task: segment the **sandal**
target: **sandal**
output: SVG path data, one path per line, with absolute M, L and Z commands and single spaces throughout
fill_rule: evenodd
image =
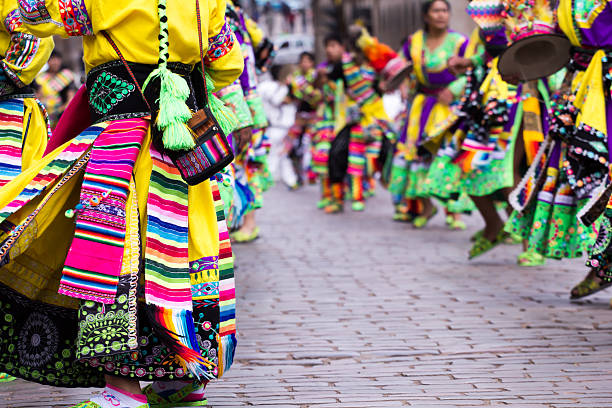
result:
M 317 202 L 317 208 L 319 209 L 323 209 L 329 205 L 330 205 L 331 201 L 329 198 L 323 198 Z
M 174 393 L 164 397 L 156 393 L 153 389 L 151 385 L 149 385 L 143 389 L 143 392 L 147 397 L 151 408 L 166 408 L 204 406 L 208 405 L 208 402 L 206 398 L 200 401 L 182 402 L 182 400 L 201 387 L 201 384 L 195 382 L 182 388 Z
M 409 223 L 413 221 L 415 216 L 409 213 L 397 212 L 393 214 L 393 221 L 400 222 L 405 222 Z
M 76 405 L 69 407 L 70 408 L 102 408 L 100 404 L 90 401 L 84 401 Z M 152 408 L 150 407 L 152 406 L 147 403 L 140 406 L 137 408 Z
M 9 382 L 16 380 L 16 378 L 9 375 L 5 373 L 0 373 L 0 383 L 4 383 Z
M 609 287 L 612 286 L 612 282 L 605 282 L 599 279 L 596 279 L 592 277 L 587 277 L 573 288 L 570 293 L 570 299 L 574 300 L 583 298 L 592 295 Z
M 465 222 L 461 220 L 457 220 L 453 219 L 453 221 L 448 225 L 449 229 L 457 231 L 460 230 L 464 230 L 467 228 Z
M 475 241 L 472 247 L 469 252 L 469 259 L 471 260 L 491 250 L 503 242 L 504 235 L 502 230 L 497 236 L 493 241 L 488 240 L 484 235 L 480 235 Z
M 539 266 L 544 265 L 546 260 L 544 256 L 536 252 L 531 251 L 527 251 L 520 254 L 517 259 L 517 263 L 519 266 L 530 267 Z
M 343 212 L 344 209 L 342 204 L 336 203 L 332 203 L 327 206 L 326 206 L 324 210 L 326 214 L 335 214 Z
M 230 234 L 231 240 L 235 243 L 249 243 L 254 241 L 259 238 L 259 227 L 256 227 L 252 232 L 251 234 L 248 234 L 239 230 Z
M 517 245 L 522 243 L 523 241 L 522 237 L 520 235 L 510 232 L 506 232 L 504 239 L 504 244 L 511 245 Z
M 438 209 L 434 206 L 433 209 L 430 215 L 428 216 L 420 215 L 414 218 L 413 225 L 415 228 L 420 229 L 424 228 L 433 217 L 438 213 Z
M 352 210 L 356 212 L 363 212 L 365 209 L 365 203 L 361 201 L 356 201 L 352 203 Z
M 470 242 L 474 242 L 479 239 L 479 238 L 483 236 L 484 232 L 484 229 L 478 231 L 470 237 Z

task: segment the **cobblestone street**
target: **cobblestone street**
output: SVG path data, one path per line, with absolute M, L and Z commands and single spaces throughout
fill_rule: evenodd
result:
M 280 186 L 267 193 L 265 207 L 258 215 L 263 237 L 253 244 L 234 247 L 237 255 L 238 326 L 240 333 L 236 363 L 224 379 L 208 387 L 210 407 L 229 407 L 429 407 L 510 406 L 527 408 L 546 407 L 612 407 L 612 311 L 609 302 L 612 292 L 604 292 L 584 302 L 572 303 L 568 300 L 569 288 L 583 277 L 583 260 L 550 262 L 544 267 L 519 269 L 514 263 L 521 247 L 502 246 L 473 262 L 467 262 L 468 237 L 483 225 L 477 216 L 468 217 L 468 231 L 449 233 L 440 214 L 425 231 L 414 231 L 408 225 L 393 223 L 387 191 L 370 200 L 366 212 L 328 216 L 315 209 L 317 190 L 313 186 L 291 194 Z M 0 385 L 0 407 L 64 407 L 85 399 L 91 391 L 53 389 L 19 381 Z

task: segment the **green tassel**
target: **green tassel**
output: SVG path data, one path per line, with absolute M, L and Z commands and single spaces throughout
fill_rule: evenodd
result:
M 212 80 L 208 74 L 206 74 L 207 90 L 209 106 L 211 113 L 216 119 L 224 133 L 224 134 L 228 135 L 239 127 L 239 123 L 237 118 L 233 111 L 224 104 L 212 91 L 214 87 Z
M 190 130 L 186 124 L 191 118 L 194 115 L 186 104 L 186 101 L 190 94 L 190 89 L 185 79 L 169 70 L 164 64 L 151 73 L 144 84 L 145 88 L 152 79 L 160 77 L 160 86 L 159 111 L 156 124 L 163 134 L 162 141 L 165 148 L 174 151 L 188 150 L 195 147 L 194 139 Z

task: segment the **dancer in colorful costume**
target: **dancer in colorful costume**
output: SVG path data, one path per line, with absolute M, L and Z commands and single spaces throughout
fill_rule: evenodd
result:
M 328 35 L 324 41 L 327 60 L 317 66 L 317 70 L 315 82 L 316 87 L 321 96 L 321 102 L 317 110 L 312 140 L 312 171 L 318 175 L 321 188 L 321 197 L 317 204 L 318 208 L 330 213 L 336 211 L 338 207 L 334 203 L 329 167 L 329 155 L 331 144 L 335 139 L 336 135 L 346 124 L 344 83 L 339 72 L 341 67 L 328 61 L 336 54 L 342 55 L 345 51 L 341 38 L 336 35 Z M 344 192 L 338 191 L 334 194 L 341 197 Z
M 250 119 L 246 122 L 247 126 L 233 136 L 242 135 L 239 141 L 234 140 L 234 148 L 236 152 L 236 158 L 233 166 L 235 179 L 234 198 L 234 210 L 230 227 L 233 231 L 232 238 L 235 242 L 245 243 L 253 241 L 259 237 L 259 228 L 256 223 L 255 216 L 255 211 L 263 206 L 263 192 L 268 187 L 266 158 L 268 150 L 265 134 L 265 129 L 268 125 L 264 110 L 263 103 L 257 92 L 257 70 L 254 49 L 263 39 L 263 34 L 252 20 L 251 21 L 237 2 L 228 1 L 226 15 L 228 22 L 235 33 L 243 53 L 245 69 L 239 79 L 233 86 L 239 83 L 250 113 Z
M 463 35 L 449 30 L 450 4 L 447 0 L 435 0 L 425 2 L 422 10 L 426 25 L 425 30 L 420 30 L 411 36 L 402 49 L 403 56 L 413 64 L 413 80 L 416 85 L 408 115 L 398 142 L 394 160 L 390 189 L 395 200 L 395 219 L 401 221 L 413 221 L 414 227 L 423 228 L 438 211 L 430 199 L 436 197 L 443 199 L 450 217 L 450 224 L 453 229 L 463 227 L 457 212 L 463 208 L 452 208 L 452 198 L 458 198 L 462 190 L 459 181 L 460 169 L 451 163 L 446 151 L 453 151 L 452 140 L 441 141 L 427 150 L 419 149 L 426 137 L 440 123 L 447 119 L 451 112 L 450 105 L 456 102 L 462 93 L 466 82 L 465 78 L 458 78 L 449 72 L 446 61 L 453 56 L 464 56 L 468 41 Z M 435 156 L 436 166 L 431 165 Z M 421 214 L 415 217 L 415 213 Z
M 576 76 L 577 65 L 571 64 L 563 85 L 555 84 L 557 75 L 523 85 L 523 137 L 527 159 L 532 161 L 528 171 L 510 197 L 510 202 L 515 210 L 505 229 L 524 238 L 524 252 L 518 256 L 518 264 L 524 266 L 535 266 L 543 264 L 546 258 L 558 259 L 579 257 L 586 253 L 596 236 L 596 227 L 584 226 L 576 216 L 589 199 L 595 187 L 601 184 L 601 177 L 593 179 L 587 188 L 577 188 L 574 178 L 567 170 L 566 164 L 574 154 L 570 135 L 573 131 L 571 123 L 565 123 L 571 116 L 564 113 L 564 101 L 571 97 L 571 87 L 575 88 L 580 81 L 581 73 Z M 540 22 L 536 26 L 540 36 L 546 30 L 553 34 L 556 23 L 554 14 L 546 0 L 537 0 L 532 5 L 519 1 L 507 1 L 501 2 L 505 12 L 505 22 L 509 30 L 511 40 L 531 37 L 535 21 Z M 529 134 L 537 135 L 539 150 L 529 146 Z M 531 103 L 534 94 L 545 103 Z M 541 121 L 534 120 L 532 116 L 543 117 Z M 525 87 L 530 84 L 537 84 L 529 89 Z
M 572 83 L 566 93 L 559 95 L 555 101 L 555 117 L 560 118 L 553 126 L 558 137 L 564 142 L 565 160 L 560 160 L 559 171 L 564 173 L 576 198 L 583 200 L 592 195 L 592 200 L 584 206 L 578 216 L 582 228 L 590 232 L 598 223 L 599 233 L 595 242 L 590 249 L 587 264 L 589 271 L 585 279 L 572 289 L 571 296 L 574 300 L 590 295 L 612 285 L 612 252 L 610 242 L 612 230 L 612 210 L 610 174 L 612 126 L 612 99 L 610 95 L 612 88 L 612 1 L 582 1 L 560 0 L 557 11 L 560 28 L 574 46 L 571 66 L 574 71 Z M 583 238 L 576 230 L 571 237 L 577 240 Z M 590 239 L 583 244 L 594 242 Z
M 315 63 L 315 58 L 313 54 L 305 52 L 300 55 L 299 63 L 299 67 L 289 79 L 289 86 L 290 96 L 297 104 L 296 116 L 294 125 L 290 128 L 288 136 L 289 150 L 289 157 L 292 162 L 294 170 L 297 176 L 297 187 L 301 186 L 304 181 L 304 150 L 312 137 L 313 129 L 316 122 L 316 107 L 321 99 L 321 92 L 316 88 L 314 83 L 316 78 Z
M 204 58 L 209 105 L 226 131 L 234 124 L 211 92 L 232 83 L 240 74 L 244 64 L 235 36 L 224 21 L 225 1 L 210 0 L 187 2 L 144 1 L 113 4 L 100 0 L 88 0 L 68 9 L 62 1 L 37 2 L 22 0 L 18 4 L 24 28 L 38 36 L 83 36 L 91 127 L 75 130 L 71 138 L 0 189 L 0 203 L 3 234 L 0 255 L 1 309 L 6 321 L 0 328 L 0 367 L 9 374 L 40 383 L 65 387 L 104 387 L 104 393 L 78 407 L 127 407 L 169 406 L 205 405 L 204 388 L 207 382 L 222 375 L 231 365 L 236 345 L 232 253 L 216 182 L 208 180 L 193 186 L 187 185 L 175 164 L 163 152 L 191 149 L 194 141 L 186 125 L 193 112 L 204 105 L 204 83 L 199 65 Z M 138 380 L 153 381 L 143 394 Z
M 470 2 L 467 12 L 483 28 L 472 35 L 465 57 L 454 57 L 448 62 L 453 73 L 464 73 L 468 68 L 465 94 L 455 112 L 459 118 L 449 129 L 454 139 L 460 143 L 460 148 L 452 161 L 462 169 L 462 184 L 479 211 L 485 222 L 485 228 L 475 234 L 473 247 L 469 250 L 469 257 L 473 258 L 483 254 L 509 238 L 504 229 L 504 222 L 500 216 L 496 207 L 496 202 L 506 202 L 516 179 L 515 152 L 515 145 L 522 118 L 522 104 L 518 103 L 517 88 L 504 82 L 498 72 L 498 56 L 506 49 L 507 41 L 500 4 L 492 8 L 489 0 L 476 0 Z M 519 150 L 518 156 L 522 156 Z

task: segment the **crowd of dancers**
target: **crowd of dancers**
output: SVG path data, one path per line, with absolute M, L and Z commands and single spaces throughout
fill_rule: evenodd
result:
M 605 210 L 610 193 L 610 154 L 608 130 L 612 128 L 610 86 L 612 77 L 608 60 L 611 47 L 612 5 L 606 1 L 591 3 L 564 1 L 499 1 L 477 0 L 467 2 L 467 12 L 479 26 L 469 37 L 449 29 L 451 2 L 443 0 L 425 1 L 422 7 L 424 28 L 409 36 L 397 52 L 370 35 L 364 28 L 352 27 L 343 39 L 334 33 L 325 39 L 326 61 L 315 66 L 312 55 L 303 54 L 299 70 L 290 78 L 291 94 L 299 106 L 296 123 L 288 136 L 302 145 L 302 139 L 311 140 L 312 159 L 307 170 L 316 174 L 322 190 L 318 207 L 331 214 L 341 212 L 348 200 L 353 211 L 363 211 L 377 181 L 389 190 L 395 211 L 392 219 L 423 229 L 442 207 L 449 230 L 466 229 L 461 214 L 478 211 L 486 226 L 471 237 L 470 260 L 482 256 L 499 244 L 522 244 L 524 249 L 516 261 L 521 266 L 540 266 L 547 260 L 588 256 L 588 275 L 570 291 L 573 299 L 587 296 L 612 285 L 612 267 L 609 256 L 611 210 Z M 399 90 L 404 108 L 398 119 L 386 115 L 381 96 Z M 547 63 L 536 63 L 544 52 Z

